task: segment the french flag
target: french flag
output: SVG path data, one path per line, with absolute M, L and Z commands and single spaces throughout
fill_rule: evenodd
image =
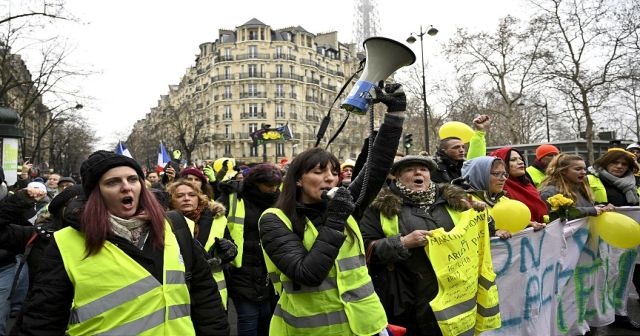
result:
M 171 160 L 169 155 L 161 140 L 157 159 L 157 170 L 158 172 L 162 172 L 164 168 L 170 161 Z
M 133 158 L 130 152 L 122 141 L 119 141 L 119 142 L 116 148 L 115 153 L 126 156 L 130 158 Z

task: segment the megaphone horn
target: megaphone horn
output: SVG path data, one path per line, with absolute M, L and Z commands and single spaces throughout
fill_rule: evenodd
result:
M 377 83 L 386 79 L 399 68 L 413 64 L 417 58 L 412 50 L 403 44 L 394 40 L 383 37 L 372 37 L 365 40 L 363 44 L 365 51 L 366 60 L 365 67 L 360 77 L 341 106 L 346 110 L 358 114 L 366 114 L 370 103 L 371 97 L 375 95 L 374 87 Z

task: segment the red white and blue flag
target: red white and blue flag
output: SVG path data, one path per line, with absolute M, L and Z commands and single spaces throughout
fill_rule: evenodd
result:
M 160 144 L 157 161 L 157 170 L 158 172 L 162 172 L 164 168 L 171 160 L 171 159 L 161 140 Z

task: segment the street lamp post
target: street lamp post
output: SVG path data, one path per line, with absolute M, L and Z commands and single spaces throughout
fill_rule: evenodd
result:
M 421 24 L 420 28 L 419 33 L 413 33 L 407 38 L 407 42 L 411 44 L 415 42 L 416 38 L 412 35 L 417 35 L 420 39 L 421 58 L 422 66 L 422 93 L 423 107 L 424 127 L 424 131 L 425 151 L 429 152 L 429 144 L 428 121 L 428 117 L 429 113 L 426 98 L 426 91 L 425 68 L 424 58 L 423 39 L 424 35 L 435 36 L 438 32 L 438 30 L 432 26 L 426 31 L 423 31 L 423 28 Z
M 263 150 L 263 162 L 267 162 L 267 157 L 266 140 L 265 142 L 263 138 L 263 144 L 262 142 Z M 272 126 L 269 124 L 262 124 L 263 133 L 264 132 L 265 132 Z

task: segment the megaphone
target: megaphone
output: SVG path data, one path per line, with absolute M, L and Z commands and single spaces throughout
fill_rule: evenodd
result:
M 377 83 L 386 79 L 399 68 L 413 64 L 417 58 L 412 50 L 403 44 L 392 39 L 381 37 L 372 37 L 367 39 L 363 43 L 366 60 L 365 67 L 359 79 L 341 105 L 346 110 L 358 114 L 366 114 L 371 99 L 375 97 L 375 90 L 374 88 Z

